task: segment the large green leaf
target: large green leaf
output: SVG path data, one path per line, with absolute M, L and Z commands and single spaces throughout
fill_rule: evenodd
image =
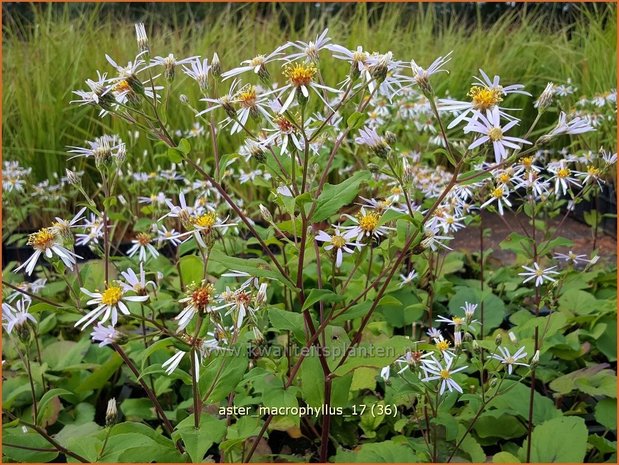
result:
M 350 203 L 355 199 L 359 192 L 359 188 L 361 183 L 371 178 L 371 174 L 367 171 L 358 171 L 351 177 L 341 183 L 336 185 L 326 184 L 316 203 L 316 208 L 312 217 L 312 222 L 316 223 L 324 220 L 337 213 L 340 208 Z
M 202 414 L 200 418 L 200 426 L 197 430 L 194 425 L 194 415 L 188 417 L 179 424 L 176 431 L 173 436 L 175 438 L 179 436 L 182 440 L 189 455 L 193 463 L 198 463 L 203 461 L 204 456 L 210 447 L 215 443 L 219 443 L 223 438 L 226 432 L 226 424 L 225 420 L 216 418 L 210 415 Z
M 578 417 L 559 417 L 547 421 L 542 424 L 535 427 L 532 434 L 531 455 L 531 462 L 546 463 L 582 463 L 585 457 L 587 445 L 588 433 L 587 428 L 583 419 Z M 527 442 L 526 439 L 522 447 L 519 452 L 519 456 L 526 459 Z

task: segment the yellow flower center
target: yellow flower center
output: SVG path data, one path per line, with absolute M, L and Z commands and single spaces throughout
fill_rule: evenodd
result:
M 557 175 L 560 178 L 565 178 L 570 176 L 571 172 L 569 168 L 563 167 L 558 170 Z
M 446 340 L 440 340 L 440 341 L 436 343 L 436 346 L 441 352 L 446 350 L 449 348 L 450 344 L 450 342 Z
M 459 317 L 453 317 L 452 321 L 453 321 L 455 325 L 459 326 L 463 324 L 464 320 L 463 318 Z
M 115 85 L 113 90 L 117 92 L 127 92 L 131 91 L 131 88 L 127 80 L 121 80 Z
M 510 181 L 511 177 L 508 173 L 501 173 L 498 178 L 501 183 L 506 183 Z
M 250 85 L 239 91 L 236 98 L 241 105 L 245 108 L 254 108 L 256 101 L 256 90 L 255 86 Z
M 379 215 L 375 212 L 371 212 L 367 214 L 359 216 L 359 227 L 365 232 L 370 232 L 374 231 L 377 227 L 380 219 Z
M 493 128 L 489 130 L 488 135 L 490 139 L 494 142 L 495 141 L 501 140 L 503 137 L 503 132 L 501 128 L 499 127 L 493 127 Z
M 532 166 L 533 162 L 533 158 L 531 157 L 523 157 L 521 161 L 522 161 L 523 166 L 527 167 L 525 168 L 529 168 Z
M 440 372 L 440 377 L 445 380 L 450 378 L 450 374 L 449 370 L 443 369 Z
M 402 193 L 402 189 L 398 186 L 396 186 L 392 188 L 391 191 L 392 194 L 400 194 Z
M 290 133 L 294 131 L 294 127 L 292 123 L 289 120 L 282 116 L 280 116 L 274 119 L 279 128 L 281 132 L 286 133 Z
M 115 305 L 121 300 L 123 293 L 121 288 L 117 286 L 108 287 L 101 295 L 101 300 L 102 304 L 110 306 Z
M 144 246 L 150 243 L 152 239 L 150 235 L 146 233 L 139 233 L 136 235 L 136 239 L 141 246 Z
M 210 284 L 207 284 L 193 291 L 191 298 L 194 305 L 200 308 L 205 308 L 210 302 L 214 293 L 214 286 Z
M 331 242 L 333 246 L 337 248 L 341 248 L 345 246 L 346 242 L 346 239 L 345 241 L 344 237 L 338 235 L 334 235 L 332 238 Z
M 250 65 L 253 67 L 264 65 L 265 59 L 264 55 L 259 55 L 255 57 L 250 61 Z
M 292 65 L 288 65 L 284 68 L 283 73 L 290 81 L 295 87 L 306 86 L 311 83 L 314 76 L 317 72 L 317 68 L 312 64 L 300 63 L 296 63 Z
M 502 187 L 498 187 L 491 192 L 492 197 L 497 198 L 497 199 L 503 197 L 504 192 Z
M 216 218 L 215 213 L 211 212 L 202 215 L 194 220 L 194 225 L 200 228 L 205 229 L 209 229 L 216 224 Z
M 486 110 L 491 108 L 498 103 L 502 101 L 501 91 L 498 89 L 493 89 L 486 87 L 476 86 L 472 86 L 469 92 L 468 96 L 472 98 L 472 103 L 474 108 L 478 110 Z
M 597 177 L 599 176 L 600 172 L 601 171 L 597 168 L 593 166 L 588 166 L 587 171 L 587 172 L 590 176 Z
M 52 228 L 43 228 L 37 232 L 30 235 L 28 241 L 28 245 L 30 245 L 35 249 L 40 250 L 44 250 L 50 248 L 55 243 L 56 236 Z
M 353 53 L 352 60 L 354 62 L 359 62 L 363 63 L 367 60 L 368 56 L 369 55 L 365 52 L 363 52 L 357 51 Z

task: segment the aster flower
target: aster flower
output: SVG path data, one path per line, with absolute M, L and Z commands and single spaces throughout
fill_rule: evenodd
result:
M 525 366 L 529 365 L 525 363 L 519 362 L 517 361 L 524 358 L 528 355 L 524 352 L 525 348 L 524 346 L 518 349 L 512 356 L 507 348 L 503 346 L 499 346 L 498 349 L 502 354 L 493 354 L 488 358 L 494 359 L 499 361 L 503 364 L 507 366 L 508 374 L 512 374 L 514 366 L 516 365 Z
M 215 302 L 215 287 L 211 284 L 204 281 L 199 285 L 189 286 L 187 296 L 179 300 L 179 303 L 186 304 L 182 311 L 175 318 L 178 322 L 177 332 L 183 331 L 193 319 L 196 314 L 203 314 L 216 311 L 227 306 L 212 306 Z
M 400 288 L 404 286 L 412 283 L 414 279 L 418 278 L 418 274 L 414 269 L 407 274 L 405 276 L 404 274 L 400 274 L 400 279 L 401 281 L 399 285 Z
M 391 148 L 384 137 L 379 136 L 376 130 L 367 126 L 359 131 L 360 134 L 355 140 L 356 143 L 362 145 L 367 145 L 370 150 L 379 157 L 384 158 L 389 152 Z
M 520 149 L 519 144 L 530 144 L 532 143 L 523 139 L 509 136 L 504 136 L 506 132 L 519 123 L 516 119 L 501 127 L 500 118 L 500 114 L 497 107 L 486 113 L 487 117 L 479 112 L 475 112 L 474 118 L 469 120 L 469 124 L 465 127 L 464 132 L 476 132 L 484 135 L 470 144 L 468 148 L 473 149 L 487 142 L 492 142 L 496 164 L 507 158 L 507 148 Z
M 576 254 L 570 250 L 567 254 L 561 253 L 555 253 L 554 258 L 558 260 L 562 260 L 575 265 L 581 263 L 590 263 L 590 261 L 587 257 L 587 255 L 581 254 Z
M 232 69 L 221 74 L 224 81 L 225 80 L 237 76 L 246 72 L 252 71 L 263 79 L 265 80 L 269 78 L 269 74 L 266 68 L 267 63 L 284 59 L 280 56 L 283 55 L 282 51 L 289 46 L 287 44 L 279 47 L 267 55 L 258 55 L 251 59 L 245 60 L 241 62 L 241 66 Z
M 14 270 L 16 272 L 25 268 L 26 274 L 31 275 L 41 255 L 45 255 L 46 259 L 52 259 L 55 254 L 64 264 L 68 268 L 72 271 L 76 263 L 76 259 L 83 258 L 70 251 L 62 245 L 62 237 L 52 228 L 43 228 L 37 232 L 29 235 L 27 244 L 33 247 L 34 253 L 21 265 Z
M 147 300 L 149 296 L 127 296 L 120 285 L 113 285 L 108 287 L 102 292 L 91 292 L 85 288 L 81 288 L 82 292 L 92 298 L 87 303 L 87 305 L 96 305 L 95 309 L 89 312 L 77 322 L 75 324 L 76 327 L 82 325 L 81 329 L 83 330 L 99 318 L 101 318 L 100 323 L 104 323 L 111 317 L 112 326 L 116 326 L 118 319 L 118 310 L 125 315 L 131 315 L 125 302 L 143 302 Z
M 577 116 L 568 121 L 565 112 L 561 112 L 556 126 L 545 136 L 542 138 L 550 139 L 562 135 L 575 135 L 593 131 L 595 130 L 586 119 Z
M 154 289 L 157 285 L 152 281 L 146 281 L 145 272 L 143 266 L 143 262 L 140 262 L 140 267 L 139 276 L 130 268 L 123 272 L 120 273 L 124 280 L 119 282 L 124 292 L 132 291 L 139 295 L 146 295 L 148 285 L 151 285 Z
M 333 52 L 333 57 L 337 59 L 349 62 L 351 65 L 351 70 L 354 70 L 356 76 L 360 74 L 367 66 L 367 61 L 370 56 L 368 52 L 363 51 L 363 47 L 359 46 L 353 51 L 346 48 L 340 45 L 334 44 L 330 44 L 325 47 Z
M 186 64 L 191 63 L 195 63 L 195 60 L 199 60 L 199 57 L 195 56 L 190 57 L 179 60 L 176 59 L 174 55 L 171 52 L 167 57 L 158 56 L 152 59 L 150 64 L 146 67 L 148 68 L 156 66 L 162 66 L 164 70 L 165 77 L 170 81 L 174 79 L 175 75 L 175 71 L 177 66 Z
M 448 357 L 444 358 L 445 366 L 440 361 L 433 357 L 429 360 L 423 360 L 422 369 L 426 374 L 425 378 L 420 379 L 424 382 L 428 382 L 437 380 L 441 380 L 439 394 L 442 395 L 447 388 L 450 392 L 456 391 L 462 393 L 463 391 L 459 384 L 451 377 L 455 374 L 464 370 L 469 367 L 467 366 L 460 367 L 456 369 L 452 369 L 452 366 L 455 359 L 452 357 Z
M 334 233 L 332 236 L 324 231 L 319 231 L 316 236 L 316 240 L 324 243 L 324 249 L 328 251 L 335 250 L 336 261 L 335 263 L 337 268 L 341 267 L 343 260 L 343 253 L 354 254 L 354 247 L 359 249 L 364 245 L 352 240 L 358 235 L 354 230 L 350 230 L 343 232 L 341 231 L 339 226 L 334 226 Z
M 436 321 L 440 323 L 446 323 L 449 325 L 453 326 L 457 329 L 465 323 L 466 323 L 466 319 L 458 316 L 454 316 L 450 318 L 444 317 L 445 316 L 440 316 L 434 321 Z
M 533 262 L 533 267 L 521 266 L 527 271 L 519 273 L 520 276 L 526 277 L 522 283 L 525 283 L 531 280 L 535 279 L 535 286 L 538 287 L 542 285 L 546 281 L 555 282 L 556 280 L 551 276 L 559 274 L 559 272 L 555 271 L 556 266 L 551 267 L 543 269 L 539 266 L 537 262 Z
M 582 173 L 571 170 L 567 165 L 564 159 L 557 163 L 549 164 L 548 169 L 553 175 L 548 181 L 555 180 L 555 193 L 557 196 L 561 190 L 562 195 L 566 195 L 568 189 L 571 184 L 577 187 L 581 187 L 575 176 Z
M 25 281 L 15 286 L 22 291 L 28 292 L 34 294 L 38 294 L 45 286 L 47 279 L 43 278 L 39 278 L 32 282 Z M 23 297 L 25 293 L 18 291 L 13 291 L 4 301 L 9 303 L 14 301 L 15 299 Z
M 344 226 L 342 229 L 353 231 L 357 238 L 357 242 L 361 240 L 365 237 L 377 239 L 389 233 L 389 231 L 394 231 L 394 228 L 380 225 L 381 219 L 381 215 L 375 211 L 368 211 L 365 207 L 361 207 L 360 212 L 354 217 L 347 214 L 342 215 L 354 222 L 355 226 Z
M 70 101 L 71 104 L 75 103 L 80 106 L 87 105 L 93 105 L 100 106 L 101 110 L 99 114 L 101 116 L 105 116 L 115 103 L 113 96 L 109 93 L 112 88 L 107 85 L 107 73 L 102 74 L 97 70 L 97 80 L 87 79 L 85 82 L 89 90 L 77 90 L 72 92 L 80 98 Z
M 136 23 L 135 25 L 136 37 L 139 51 L 149 53 L 150 51 L 149 43 L 144 23 Z
M 91 333 L 91 337 L 93 342 L 100 342 L 99 347 L 106 346 L 118 341 L 122 335 L 119 331 L 115 330 L 113 326 L 110 325 L 106 326 L 100 323 L 98 323 L 93 329 Z
M 208 87 L 208 77 L 212 67 L 208 63 L 208 59 L 206 58 L 200 62 L 199 58 L 195 58 L 189 61 L 191 67 L 183 66 L 183 72 L 192 79 L 197 82 L 200 89 L 203 93 Z
M 397 373 L 401 374 L 407 369 L 413 367 L 417 367 L 421 363 L 423 363 L 425 359 L 432 356 L 431 352 L 425 353 L 415 350 L 407 350 L 405 355 L 395 360 L 395 364 L 399 365 L 400 369 Z
M 512 206 L 511 202 L 508 199 L 510 193 L 508 188 L 504 185 L 498 185 L 490 192 L 490 198 L 484 203 L 479 208 L 485 208 L 491 204 L 491 203 L 496 202 L 500 216 L 504 214 L 504 204 L 510 207 Z
M 91 141 L 86 141 L 87 147 L 69 146 L 68 153 L 75 153 L 75 155 L 69 158 L 69 160 L 79 157 L 94 158 L 97 163 L 103 163 L 111 159 L 116 159 L 120 158 L 126 154 L 126 144 L 116 135 L 104 135 Z
M 291 62 L 305 57 L 306 62 L 317 62 L 319 58 L 319 52 L 324 49 L 328 48 L 331 39 L 327 37 L 328 29 L 326 29 L 316 37 L 315 41 L 303 42 L 304 41 L 288 42 L 283 48 L 287 48 L 291 47 L 300 51 L 286 55 L 285 60 Z
M 450 61 L 452 52 L 450 51 L 447 55 L 438 57 L 426 70 L 416 63 L 415 60 L 411 60 L 410 66 L 413 74 L 412 80 L 423 89 L 428 89 L 429 83 L 429 79 L 431 76 L 440 72 L 449 72 L 442 68 L 446 63 Z
M 295 98 L 309 99 L 309 90 L 313 90 L 323 102 L 326 106 L 330 108 L 329 104 L 322 95 L 321 90 L 338 93 L 338 90 L 317 83 L 314 79 L 318 70 L 314 64 L 310 63 L 291 63 L 284 66 L 283 73 L 288 80 L 288 84 L 278 89 L 278 98 L 281 98 L 288 91 L 288 96 L 285 100 L 278 114 L 283 114 L 290 106 Z
M 159 255 L 159 253 L 152 243 L 153 237 L 147 233 L 141 232 L 137 234 L 135 239 L 131 240 L 132 246 L 127 252 L 128 257 L 132 257 L 137 254 L 140 262 L 144 262 L 148 260 L 149 256 L 156 259 Z
M 3 324 L 8 334 L 11 334 L 14 329 L 18 329 L 30 321 L 34 324 L 38 324 L 34 316 L 29 313 L 29 308 L 32 301 L 28 298 L 22 298 L 16 302 L 15 307 L 3 302 L 2 305 L 2 314 Z

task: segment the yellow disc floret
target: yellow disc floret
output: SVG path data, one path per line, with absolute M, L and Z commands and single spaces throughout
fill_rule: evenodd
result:
M 317 72 L 317 68 L 313 64 L 303 63 L 296 63 L 292 65 L 286 65 L 284 68 L 283 73 L 290 81 L 290 83 L 296 87 L 305 86 L 309 85 L 312 82 L 313 78 Z
M 198 217 L 194 220 L 193 224 L 199 228 L 204 229 L 209 229 L 213 227 L 216 223 L 216 216 L 214 212 L 209 212 Z
M 101 303 L 109 306 L 116 305 L 121 299 L 123 294 L 122 289 L 118 286 L 111 286 L 104 291 L 101 296 Z
M 502 101 L 502 93 L 500 89 L 477 86 L 472 86 L 467 96 L 471 97 L 473 106 L 477 110 L 486 110 L 491 108 Z
M 341 248 L 345 246 L 346 244 L 346 239 L 343 237 L 339 235 L 334 235 L 332 238 L 331 242 L 333 246 L 337 248 Z
M 29 235 L 28 244 L 32 246 L 34 249 L 41 250 L 45 250 L 50 248 L 54 243 L 56 238 L 56 234 L 52 228 L 43 228 L 37 232 Z
M 371 212 L 366 214 L 362 214 L 358 217 L 360 229 L 366 232 L 373 232 L 377 228 L 379 223 L 380 217 L 377 212 Z

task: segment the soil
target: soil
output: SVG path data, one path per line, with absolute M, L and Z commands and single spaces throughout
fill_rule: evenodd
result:
M 503 264 L 509 264 L 514 262 L 515 256 L 512 252 L 501 249 L 499 245 L 512 231 L 523 234 L 520 224 L 527 226 L 527 217 L 509 212 L 505 212 L 504 221 L 495 213 L 482 211 L 483 227 L 491 230 L 491 235 L 484 237 L 484 249 L 492 248 L 493 252 L 489 257 Z M 573 241 L 573 246 L 564 250 L 558 248 L 558 252 L 566 252 L 570 250 L 577 254 L 583 254 L 590 255 L 593 247 L 592 234 L 590 227 L 572 218 L 568 217 L 561 226 L 560 235 Z M 455 250 L 473 252 L 478 251 L 480 246 L 479 225 L 471 225 L 455 235 L 454 239 L 449 245 Z M 617 239 L 600 230 L 595 246 L 603 262 L 610 264 L 617 264 Z M 556 228 L 560 225 L 561 218 L 549 221 L 549 226 Z

